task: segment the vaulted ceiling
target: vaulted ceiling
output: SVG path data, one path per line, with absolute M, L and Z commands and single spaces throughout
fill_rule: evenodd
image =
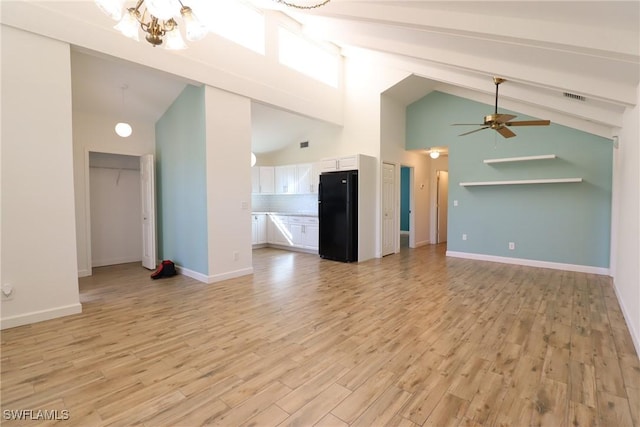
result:
M 257 7 L 278 9 L 302 23 L 306 31 L 340 46 L 345 56 L 366 53 L 382 63 L 406 72 L 410 77 L 389 88 L 386 94 L 407 105 L 434 89 L 493 105 L 494 87 L 490 76 L 499 75 L 509 80 L 500 89 L 502 107 L 604 136 L 612 136 L 620 125 L 624 108 L 635 104 L 640 76 L 640 1 L 463 1 L 333 0 L 323 7 L 303 12 L 275 5 L 274 0 L 251 0 Z M 73 55 L 74 106 L 116 112 L 122 101 L 120 94 L 103 93 L 87 79 L 116 80 L 119 72 L 137 80 L 137 95 L 140 119 L 158 117 L 188 80 L 114 59 L 100 57 L 77 48 Z M 255 133 L 265 142 L 275 130 L 290 129 L 313 125 L 309 119 L 257 105 L 253 110 L 256 118 Z M 53 2 L 67 13 L 90 15 L 95 12 L 93 2 Z M 296 126 L 272 126 L 276 120 L 288 120 Z M 281 148 L 265 143 L 260 151 Z M 200 0 L 191 0 L 195 11 Z M 129 97 L 125 102 L 137 102 Z

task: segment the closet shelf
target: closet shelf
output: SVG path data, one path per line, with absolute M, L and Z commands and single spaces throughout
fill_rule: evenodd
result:
M 560 178 L 558 179 L 543 179 L 523 180 L 501 181 L 468 182 L 460 182 L 459 185 L 464 187 L 471 186 L 485 186 L 508 185 L 538 184 L 565 183 L 576 183 L 584 181 L 582 178 Z
M 538 160 L 551 159 L 555 159 L 557 156 L 554 154 L 550 154 L 546 155 L 538 155 L 534 156 L 516 157 L 508 158 L 488 159 L 484 160 L 484 164 L 503 163 L 513 162 L 528 161 Z

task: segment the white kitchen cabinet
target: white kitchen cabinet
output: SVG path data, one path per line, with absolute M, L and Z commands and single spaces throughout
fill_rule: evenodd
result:
M 251 168 L 251 176 L 252 194 L 259 194 L 260 192 L 260 168 L 255 166 Z
M 255 194 L 273 194 L 275 191 L 275 184 L 274 167 L 268 166 L 262 166 L 258 167 L 253 167 L 252 170 L 252 192 Z M 255 169 L 257 169 L 257 173 L 253 171 Z
M 267 244 L 267 214 L 257 214 L 253 213 L 252 216 L 252 245 Z
M 319 179 L 321 172 L 321 162 L 316 162 L 312 164 L 311 179 L 311 193 L 316 194 L 318 193 Z
M 314 223 L 309 223 L 305 224 L 303 231 L 304 236 L 303 243 L 303 248 L 310 249 L 316 251 L 319 249 L 319 225 L 316 218 Z
M 296 216 L 291 216 L 289 219 L 289 227 L 291 234 L 292 246 L 316 251 L 318 250 L 319 232 L 319 227 L 318 218 L 314 217 L 308 217 L 304 216 L 300 217 Z
M 294 194 L 297 192 L 296 171 L 296 165 L 289 165 L 285 166 L 277 166 L 274 168 L 275 172 L 275 194 Z
M 298 194 L 309 194 L 313 193 L 313 183 L 312 185 L 313 177 L 313 169 L 312 164 L 301 164 L 295 165 L 296 169 L 296 177 Z
M 292 246 L 292 238 L 289 223 L 289 217 L 285 215 L 273 215 L 268 215 L 267 230 L 268 236 L 266 241 L 270 244 L 285 246 Z
M 347 156 L 335 158 L 330 158 L 322 159 L 320 163 L 321 172 L 343 171 L 350 170 L 355 170 L 359 169 L 359 163 L 360 155 L 350 155 L 352 156 Z

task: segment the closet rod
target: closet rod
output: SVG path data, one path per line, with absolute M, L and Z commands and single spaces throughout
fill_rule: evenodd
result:
M 140 169 L 128 168 L 118 168 L 114 167 L 98 166 L 88 166 L 91 168 L 111 169 L 116 170 L 128 170 L 140 172 Z

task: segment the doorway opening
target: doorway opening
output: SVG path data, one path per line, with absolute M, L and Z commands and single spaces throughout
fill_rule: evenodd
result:
M 411 191 L 412 187 L 411 183 L 412 179 L 412 168 L 407 166 L 401 166 L 400 175 L 400 249 L 411 247 L 415 247 L 412 244 L 412 233 L 413 229 L 412 224 L 412 211 L 411 207 L 412 197 Z
M 140 221 L 141 213 L 141 190 L 139 157 L 135 156 L 90 152 L 89 159 L 91 255 L 91 268 L 96 267 L 142 261 L 142 226 Z
M 99 267 L 140 261 L 145 268 L 152 269 L 156 266 L 154 172 L 152 155 L 133 155 L 87 151 L 87 164 L 86 206 L 88 229 L 86 247 L 90 273 L 94 267 Z
M 438 170 L 436 173 L 436 238 L 436 244 L 445 243 L 447 242 L 448 208 L 448 171 L 444 170 Z

